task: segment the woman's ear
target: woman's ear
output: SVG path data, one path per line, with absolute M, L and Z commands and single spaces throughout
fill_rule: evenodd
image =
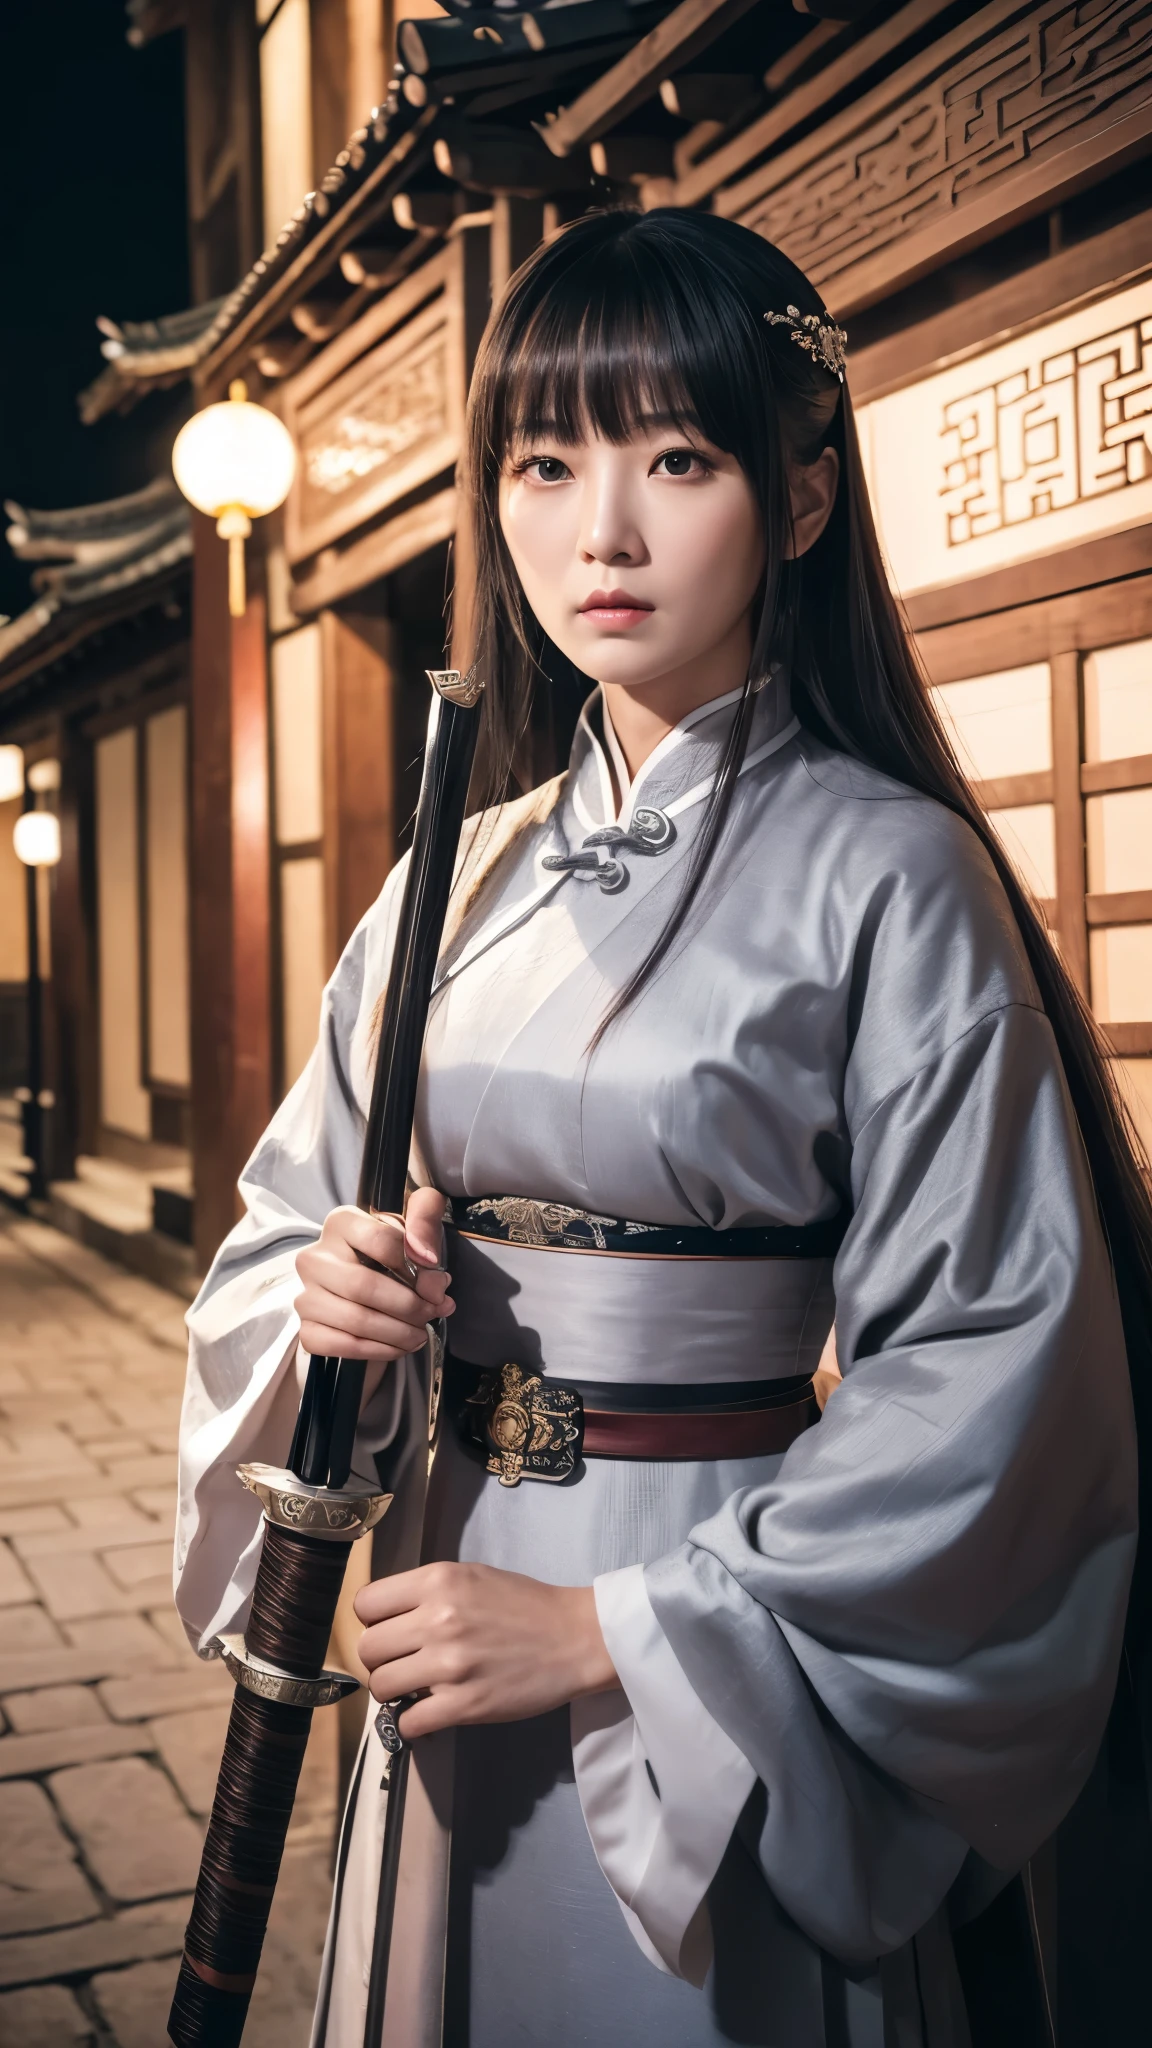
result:
M 834 505 L 839 478 L 839 456 L 835 449 L 826 447 L 814 463 L 804 466 L 790 466 L 788 474 L 792 521 L 791 540 L 785 551 L 787 558 L 800 558 L 813 546 L 824 530 Z

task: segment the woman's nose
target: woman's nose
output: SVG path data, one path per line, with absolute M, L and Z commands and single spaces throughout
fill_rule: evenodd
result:
M 626 477 L 619 473 L 618 465 L 610 457 L 601 465 L 596 465 L 588 481 L 583 500 L 580 542 L 581 551 L 586 561 L 598 561 L 606 565 L 636 565 L 644 556 L 644 547 Z
M 637 563 L 643 556 L 643 543 L 624 506 L 601 500 L 591 510 L 581 535 L 581 551 L 587 561 L 598 561 L 608 565 Z

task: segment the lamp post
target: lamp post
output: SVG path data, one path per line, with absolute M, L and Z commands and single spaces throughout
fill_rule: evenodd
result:
M 43 1012 L 39 954 L 40 948 L 38 886 L 39 869 L 56 865 L 61 857 L 59 821 L 53 810 L 37 808 L 37 795 L 51 793 L 59 785 L 59 764 L 52 759 L 34 763 L 28 770 L 24 790 L 24 807 L 12 833 L 15 852 L 26 868 L 27 942 L 27 1056 L 25 1088 L 16 1092 L 22 1108 L 24 1152 L 29 1162 L 28 1196 L 40 1198 L 46 1191 L 43 1133 L 43 1112 L 53 1106 L 54 1096 L 44 1087 L 42 1033 Z
M 268 409 L 250 402 L 243 379 L 230 384 L 228 400 L 205 407 L 184 424 L 173 447 L 172 466 L 178 487 L 192 505 L 217 521 L 217 532 L 229 544 L 229 611 L 234 618 L 243 617 L 246 607 L 244 541 L 250 533 L 252 519 L 270 513 L 285 501 L 293 479 L 296 459 L 294 441 L 280 419 Z

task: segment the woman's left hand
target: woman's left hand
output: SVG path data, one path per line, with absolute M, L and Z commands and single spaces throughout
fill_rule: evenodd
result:
M 620 1684 L 598 1624 L 593 1589 L 560 1587 L 483 1565 L 441 1562 L 373 1582 L 355 1595 L 355 1611 L 366 1627 L 358 1652 L 371 1673 L 371 1693 L 380 1702 L 416 1692 L 428 1692 L 401 1717 L 400 1728 L 407 1739 L 465 1723 L 500 1722 L 532 1717 L 588 1694 L 613 1689 Z

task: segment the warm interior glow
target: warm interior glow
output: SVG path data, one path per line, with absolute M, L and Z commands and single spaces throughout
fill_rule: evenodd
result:
M 966 774 L 977 780 L 989 779 L 1047 770 L 1052 766 L 1051 744 L 1050 671 L 1046 662 L 944 684 L 931 692 Z
M 37 793 L 52 793 L 61 787 L 61 769 L 59 760 L 53 757 L 42 757 L 30 765 L 27 770 L 27 782 L 30 789 Z
M 236 509 L 249 518 L 266 515 L 284 502 L 295 472 L 295 450 L 291 435 L 275 414 L 240 395 L 205 408 L 188 420 L 176 438 L 172 458 L 173 473 L 180 489 L 195 507 L 217 520 Z M 243 394 L 242 383 L 232 389 Z
M 54 812 L 32 810 L 23 812 L 16 821 L 13 834 L 13 844 L 18 857 L 27 866 L 39 867 L 55 865 L 59 861 L 61 852 L 59 822 Z
M 0 746 L 0 803 L 11 801 L 22 794 L 24 785 L 24 772 L 23 753 L 19 746 L 8 744 Z

